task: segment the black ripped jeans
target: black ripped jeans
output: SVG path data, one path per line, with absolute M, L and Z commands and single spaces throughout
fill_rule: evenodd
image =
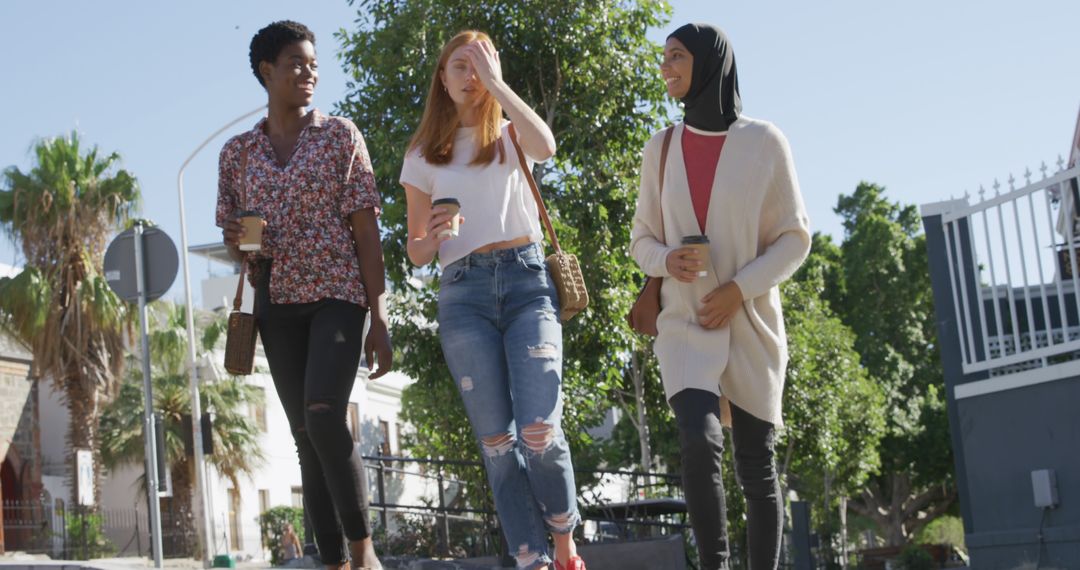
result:
M 688 388 L 673 396 L 670 401 L 679 428 L 684 494 L 699 553 L 702 570 L 725 570 L 730 567 L 726 519 L 726 507 L 721 464 L 724 437 L 720 418 L 719 397 L 709 391 Z M 777 569 L 783 518 L 783 507 L 774 459 L 775 426 L 731 404 L 733 452 L 736 476 L 746 498 L 750 570 Z
M 300 304 L 272 304 L 269 297 L 269 262 L 260 267 L 254 310 L 273 381 L 290 425 L 300 462 L 304 504 L 323 563 L 327 565 L 340 564 L 348 560 L 347 547 L 341 532 L 351 541 L 367 538 L 371 533 L 368 511 L 367 485 L 363 461 L 346 423 L 347 407 L 362 353 L 362 338 L 367 309 L 342 300 L 329 299 Z

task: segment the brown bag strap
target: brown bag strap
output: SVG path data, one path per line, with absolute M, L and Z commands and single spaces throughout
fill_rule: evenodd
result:
M 249 150 L 245 141 L 241 157 L 240 180 L 240 185 L 239 192 L 242 209 L 247 209 L 246 188 L 246 173 Z M 234 298 L 233 311 L 240 311 L 242 303 L 243 286 L 248 260 L 248 254 L 242 254 L 240 265 L 240 271 L 236 293 Z
M 562 252 L 554 229 L 551 223 L 545 204 L 541 195 L 537 184 L 528 166 L 523 152 L 519 144 L 516 139 L 516 132 L 512 123 L 509 126 L 509 136 L 517 154 L 521 168 L 524 173 L 532 191 L 535 200 L 543 223 L 553 247 L 558 254 Z
M 233 311 L 240 311 L 242 303 L 243 287 L 244 281 L 248 260 L 247 254 L 245 254 L 240 261 L 240 270 L 237 289 L 233 305 Z
M 659 183 L 658 202 L 660 205 L 660 219 L 661 223 L 660 242 L 666 245 L 664 225 L 662 209 L 662 196 L 664 185 L 664 179 L 667 159 L 674 129 L 674 126 L 669 126 L 665 131 L 661 152 L 659 171 Z

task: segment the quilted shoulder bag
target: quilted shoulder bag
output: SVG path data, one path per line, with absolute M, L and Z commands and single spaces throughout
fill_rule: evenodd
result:
M 646 277 L 645 282 L 627 316 L 628 322 L 632 329 L 639 333 L 651 336 L 658 336 L 657 321 L 661 309 L 661 288 L 663 281 L 663 277 Z M 658 204 L 662 197 L 667 156 L 670 146 L 674 127 L 668 127 L 665 132 L 662 146 L 659 169 L 659 189 Z M 661 208 L 661 229 L 659 239 L 663 244 L 664 234 L 663 217 Z
M 516 139 L 516 134 L 512 123 L 509 128 L 509 135 L 518 157 L 521 168 L 529 184 L 536 202 L 543 223 L 555 252 L 546 258 L 546 263 L 557 290 L 561 311 L 561 321 L 568 321 L 587 307 L 589 299 L 581 269 L 576 255 L 563 251 L 560 246 L 538 186 L 528 166 L 523 152 Z
M 242 312 L 243 288 L 250 253 L 245 253 L 240 263 L 241 268 L 232 310 L 229 315 L 226 336 L 224 366 L 227 372 L 234 375 L 247 375 L 253 372 L 257 335 L 256 321 L 253 314 Z M 240 195 L 241 207 L 246 209 L 247 205 L 246 196 L 246 170 L 248 155 L 248 150 L 245 146 L 241 159 L 241 172 Z

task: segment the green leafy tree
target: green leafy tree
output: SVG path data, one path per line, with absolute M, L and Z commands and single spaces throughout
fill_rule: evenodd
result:
M 945 389 L 936 342 L 936 328 L 925 241 L 917 208 L 888 201 L 883 187 L 863 181 L 851 195 L 842 195 L 835 210 L 843 220 L 845 236 L 841 249 L 839 301 L 832 307 L 857 336 L 855 346 L 873 381 L 884 390 L 887 410 L 886 431 L 880 447 L 881 474 L 872 478 L 849 505 L 853 511 L 874 521 L 890 546 L 907 543 L 924 526 L 949 509 L 956 496 L 952 472 L 952 460 L 945 405 Z
M 795 277 L 781 285 L 790 360 L 787 372 L 784 399 L 785 427 L 780 431 L 777 444 L 777 463 L 784 487 L 797 491 L 801 499 L 812 502 L 817 528 L 827 530 L 836 526 L 839 498 L 855 495 L 879 465 L 878 447 L 885 430 L 884 395 L 860 363 L 853 332 L 836 317 L 827 301 L 826 275 L 837 275 L 840 253 L 827 237 L 816 236 L 812 252 Z M 680 462 L 677 430 L 658 381 L 647 385 L 651 445 L 659 462 L 672 472 L 679 472 Z M 745 502 L 733 472 L 730 440 L 726 446 L 724 474 L 730 539 L 733 544 L 745 543 Z M 638 431 L 626 418 L 617 427 L 610 441 L 605 446 L 605 458 L 612 466 L 631 467 L 638 442 Z
M 811 251 L 807 258 L 791 280 L 799 282 L 814 281 L 820 286 L 819 295 L 821 299 L 827 302 L 830 314 L 835 314 L 833 307 L 838 307 L 843 300 L 846 289 L 846 284 L 843 271 L 843 253 L 839 245 L 835 244 L 831 235 L 815 232 L 812 237 Z
M 115 153 L 104 155 L 95 147 L 84 149 L 77 134 L 42 140 L 33 147 L 36 163 L 27 173 L 14 166 L 5 170 L 0 180 L 0 224 L 11 239 L 19 244 L 26 261 L 23 271 L 14 277 L 0 279 L 0 328 L 27 346 L 33 354 L 33 376 L 50 379 L 55 390 L 63 397 L 71 418 L 66 441 L 71 449 L 89 449 L 96 453 L 99 447 L 99 411 L 122 369 L 128 316 L 125 305 L 110 290 L 102 273 L 102 260 L 109 236 L 129 219 L 139 200 L 138 184 L 132 174 L 118 167 L 121 158 Z M 99 461 L 95 460 L 94 489 L 98 489 Z M 69 486 L 75 503 L 76 485 Z
M 784 395 L 785 426 L 778 441 L 778 466 L 785 486 L 798 492 L 799 497 L 811 503 L 814 522 L 820 536 L 838 538 L 841 498 L 855 496 L 880 464 L 878 449 L 885 430 L 885 399 L 883 391 L 871 378 L 860 362 L 860 355 L 855 349 L 856 336 L 832 311 L 826 299 L 825 277 L 835 257 L 828 241 L 815 239 L 815 248 L 796 277 L 781 286 L 790 357 Z M 836 558 L 830 552 L 836 540 L 823 540 L 822 557 Z
M 383 223 L 388 274 L 395 292 L 393 333 L 398 347 L 407 347 L 400 368 L 418 381 L 403 394 L 403 416 L 417 428 L 408 445 L 413 454 L 481 459 L 441 353 L 434 324 L 438 274 L 412 271 L 406 256 L 406 204 L 397 180 L 409 139 L 419 123 L 432 71 L 442 45 L 463 28 L 487 31 L 500 51 L 504 80 L 539 112 L 554 132 L 558 147 L 555 158 L 535 169 L 563 247 L 579 256 L 592 297 L 589 309 L 564 328 L 565 430 L 580 469 L 597 461 L 586 428 L 599 423 L 619 391 L 634 393 L 629 383 L 632 355 L 642 349 L 623 321 L 640 277 L 628 251 L 642 147 L 665 118 L 664 89 L 657 71 L 661 50 L 646 38 L 645 31 L 663 23 L 671 8 L 658 0 L 577 2 L 569 0 L 361 0 L 355 31 L 341 33 L 342 59 L 352 78 L 349 92 L 337 109 L 354 120 L 365 134 L 384 201 Z M 636 401 L 623 397 L 629 412 L 636 416 Z M 475 477 L 476 470 L 458 470 L 458 478 Z
M 859 353 L 855 349 L 855 335 L 833 313 L 822 297 L 824 282 L 821 276 L 812 273 L 804 279 L 785 282 L 782 288 L 790 357 L 784 396 L 785 426 L 782 432 L 779 469 L 789 477 L 789 485 L 805 495 L 837 498 L 857 492 L 871 473 L 876 472 L 880 462 L 877 449 L 885 427 L 884 395 L 861 365 Z
M 155 412 L 162 415 L 165 437 L 166 462 L 172 479 L 173 497 L 162 499 L 162 511 L 168 515 L 169 536 L 176 539 L 168 547 L 172 553 L 194 555 L 197 548 L 192 503 L 195 475 L 193 459 L 186 453 L 185 432 L 189 433 L 191 402 L 186 363 L 187 355 L 186 312 L 183 306 L 166 305 L 152 318 L 149 336 Z M 253 405 L 263 405 L 263 395 L 259 389 L 240 378 L 228 376 L 221 379 L 202 383 L 200 387 L 201 408 L 214 414 L 212 433 L 214 453 L 206 456 L 207 462 L 239 489 L 241 476 L 250 476 L 263 460 L 263 452 L 259 445 L 259 429 L 249 411 Z M 101 456 L 107 469 L 142 464 L 145 456 L 143 432 L 144 397 L 141 360 L 139 354 L 130 354 L 127 378 L 120 388 L 118 396 L 104 408 L 101 420 Z M 223 330 L 223 324 L 219 319 L 203 324 L 199 350 L 203 354 L 212 351 Z M 144 475 L 138 481 L 145 492 Z

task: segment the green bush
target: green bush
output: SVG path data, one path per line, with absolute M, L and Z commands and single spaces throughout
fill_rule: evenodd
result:
M 393 556 L 414 556 L 437 558 L 448 556 L 456 559 L 490 555 L 499 552 L 501 541 L 497 532 L 487 528 L 483 520 L 452 519 L 448 522 L 449 538 L 449 551 L 444 551 L 441 544 L 441 520 L 439 516 L 431 514 L 407 513 L 394 513 L 391 525 L 393 529 L 392 534 L 380 524 L 375 526 L 373 534 L 376 550 L 381 554 Z
M 87 559 L 109 557 L 115 554 L 118 550 L 104 534 L 102 528 L 102 515 L 94 513 L 65 513 L 64 518 L 66 530 L 66 545 L 73 558 L 80 559 Z
M 934 520 L 920 531 L 914 540 L 918 544 L 946 544 L 965 549 L 963 521 L 958 516 L 945 515 Z
M 373 540 L 381 554 L 400 556 L 418 556 L 435 557 L 439 555 L 439 540 L 438 533 L 430 518 L 410 513 L 410 514 L 394 514 L 395 530 L 394 534 L 388 534 L 385 527 L 379 526 L 374 533 Z
M 900 570 L 935 570 L 937 566 L 930 553 L 918 546 L 914 545 L 909 545 L 901 554 L 897 560 Z
M 282 561 L 281 541 L 284 527 L 287 523 L 291 523 L 302 545 L 305 543 L 304 535 L 303 510 L 295 507 L 279 506 L 268 510 L 259 517 L 259 521 L 264 547 L 271 552 L 271 565 L 278 566 Z

